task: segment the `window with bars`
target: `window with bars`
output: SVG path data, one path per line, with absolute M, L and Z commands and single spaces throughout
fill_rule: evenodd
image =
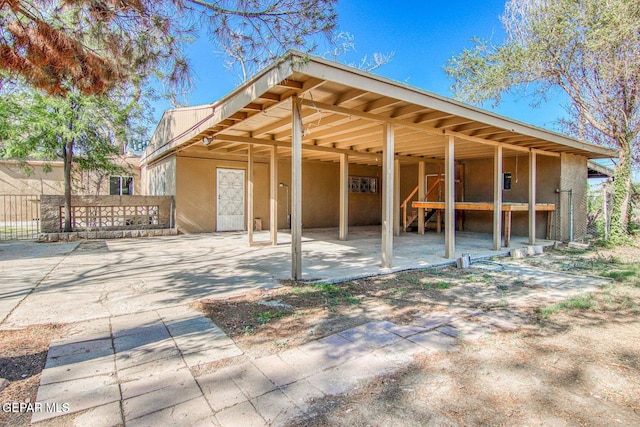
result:
M 349 176 L 349 193 L 373 194 L 377 193 L 378 187 L 378 177 L 369 177 Z

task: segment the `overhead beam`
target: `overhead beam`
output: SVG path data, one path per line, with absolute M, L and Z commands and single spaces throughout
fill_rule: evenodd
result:
M 422 131 L 429 134 L 436 135 L 452 136 L 467 141 L 492 146 L 503 145 L 503 147 L 516 151 L 529 152 L 531 148 L 522 147 L 481 138 L 450 130 L 430 126 L 418 123 L 409 122 L 404 120 L 347 108 L 320 102 L 303 99 L 301 102 L 303 106 L 329 111 L 347 116 L 359 117 L 365 119 L 385 123 L 389 123 L 399 127 L 405 127 Z M 470 119 L 465 119 L 466 123 Z
M 217 134 L 214 141 L 223 141 L 258 145 L 269 146 L 274 146 L 288 148 L 292 147 L 291 143 L 284 141 L 240 136 Z M 338 154 L 346 154 L 366 158 L 380 159 L 381 154 L 363 152 L 352 150 L 305 144 L 302 144 L 302 150 L 305 150 Z M 424 161 L 430 163 L 441 163 L 441 161 L 434 159 L 426 159 L 419 156 L 397 156 L 401 161 L 416 163 L 420 161 Z

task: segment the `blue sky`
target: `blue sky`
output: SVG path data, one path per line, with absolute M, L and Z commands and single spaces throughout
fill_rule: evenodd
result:
M 347 31 L 355 37 L 356 50 L 340 61 L 353 64 L 363 56 L 379 52 L 396 52 L 393 60 L 388 64 L 374 71 L 374 73 L 447 97 L 453 96 L 449 89 L 452 82 L 448 79 L 443 69 L 448 59 L 472 44 L 470 40 L 474 37 L 500 42 L 504 36 L 499 19 L 504 7 L 504 0 L 394 1 L 372 0 L 366 1 L 340 0 L 338 4 L 338 31 Z M 239 79 L 223 67 L 224 58 L 216 52 L 215 46 L 204 37 L 189 46 L 188 53 L 194 73 L 194 90 L 188 97 L 188 106 L 210 103 L 222 97 L 238 85 Z M 531 99 L 519 97 L 507 97 L 496 109 L 488 105 L 482 106 L 504 116 L 538 126 L 555 130 L 554 121 L 563 115 L 562 100 L 553 96 L 544 104 L 536 108 L 530 107 Z M 154 116 L 158 121 L 164 109 L 171 107 L 167 104 L 158 103 Z

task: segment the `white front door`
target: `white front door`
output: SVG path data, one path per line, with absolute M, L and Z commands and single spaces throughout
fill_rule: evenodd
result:
M 244 230 L 245 226 L 245 171 L 237 169 L 225 169 L 217 168 L 217 231 L 231 231 Z

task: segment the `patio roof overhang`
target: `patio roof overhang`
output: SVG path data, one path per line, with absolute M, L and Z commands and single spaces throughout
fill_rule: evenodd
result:
M 455 161 L 478 158 L 493 158 L 493 203 L 487 206 L 493 213 L 494 251 L 502 248 L 502 157 L 524 153 L 529 159 L 528 197 L 529 243 L 534 246 L 536 239 L 536 160 L 539 155 L 559 157 L 564 153 L 583 156 L 589 159 L 616 157 L 615 151 L 509 119 L 399 83 L 315 57 L 309 57 L 297 52 L 291 52 L 215 104 L 166 111 L 143 155 L 141 163 L 151 165 L 181 151 L 201 158 L 238 157 L 247 160 L 247 218 L 253 218 L 253 163 L 257 157 L 268 157 L 270 165 L 270 212 L 271 244 L 277 245 L 277 223 L 278 159 L 289 159 L 291 164 L 291 229 L 292 279 L 302 279 L 302 160 L 340 161 L 340 240 L 346 240 L 348 227 L 348 180 L 350 163 L 382 165 L 382 266 L 389 269 L 393 264 L 393 237 L 399 235 L 400 202 L 399 171 L 401 163 L 417 162 L 420 177 L 427 161 L 444 165 L 444 186 L 445 258 L 455 258 Z M 252 224 L 247 225 L 249 244 L 253 243 Z M 424 224 L 419 221 L 419 233 L 424 233 Z M 424 194 L 423 188 L 419 188 L 418 195 Z
M 505 156 L 534 151 L 543 155 L 558 156 L 562 153 L 581 155 L 590 159 L 617 157 L 615 151 L 497 115 L 416 88 L 316 57 L 310 57 L 297 52 L 291 52 L 216 103 L 200 106 L 167 110 L 142 157 L 142 164 L 155 162 L 173 153 L 188 150 L 204 157 L 220 155 L 247 155 L 249 145 L 253 145 L 255 157 L 267 156 L 271 146 L 278 146 L 279 158 L 291 158 L 292 124 L 291 101 L 295 96 L 301 100 L 303 130 L 302 149 L 305 160 L 339 161 L 341 154 L 348 154 L 351 163 L 380 164 L 383 147 L 383 125 L 390 124 L 395 128 L 395 158 L 402 162 L 443 161 L 446 141 L 452 136 L 456 139 L 456 160 L 492 157 L 496 146 L 502 146 Z M 210 144 L 202 144 L 205 136 Z

